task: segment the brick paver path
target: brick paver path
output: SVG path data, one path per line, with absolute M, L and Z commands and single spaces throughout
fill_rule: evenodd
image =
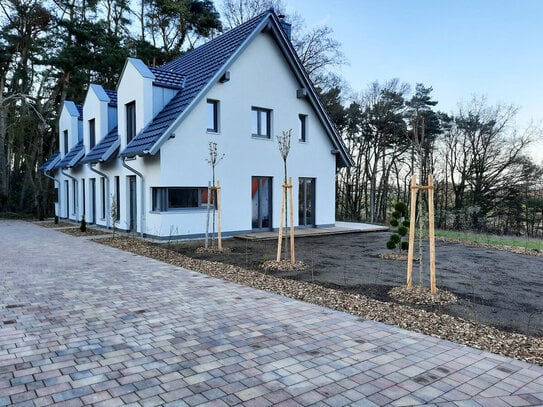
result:
M 543 405 L 543 368 L 371 321 L 221 280 L 121 251 L 25 222 L 0 220 L 0 405 L 35 406 L 53 405 L 136 406 L 170 405 L 181 406 L 274 405 L 371 406 L 375 405 L 504 406 Z

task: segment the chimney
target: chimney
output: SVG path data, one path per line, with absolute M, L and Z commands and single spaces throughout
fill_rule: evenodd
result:
M 285 15 L 282 14 L 278 16 L 278 17 L 280 21 L 280 24 L 283 30 L 283 31 L 288 39 L 291 40 L 291 33 L 292 25 L 289 23 L 285 21 Z

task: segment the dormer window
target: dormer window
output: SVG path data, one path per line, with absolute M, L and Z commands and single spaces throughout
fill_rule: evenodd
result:
M 135 100 L 125 105 L 126 111 L 126 130 L 127 144 L 136 136 L 136 117 Z
M 64 154 L 65 156 L 68 152 L 69 144 L 69 139 L 68 130 L 64 130 L 63 133 Z
M 96 134 L 95 123 L 95 119 L 91 119 L 90 121 L 89 119 L 89 148 L 91 149 L 95 146 L 96 142 Z

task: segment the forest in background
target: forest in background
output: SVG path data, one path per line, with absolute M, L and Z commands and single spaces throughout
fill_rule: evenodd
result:
M 329 26 L 307 29 L 300 15 L 289 15 L 286 20 L 293 24 L 292 40 L 303 64 L 316 86 L 355 162 L 355 166 L 339 171 L 337 181 L 337 219 L 386 223 L 395 201 L 408 202 L 410 175 L 417 175 L 419 184 L 426 184 L 429 173 L 434 175 L 435 188 L 436 226 L 443 228 L 543 237 L 543 167 L 528 154 L 531 144 L 542 137 L 541 127 L 533 125 L 521 129 L 515 122 L 517 108 L 506 105 L 489 105 L 483 97 L 473 97 L 452 113 L 439 112 L 429 84 L 406 84 L 396 78 L 384 83 L 370 82 L 366 89 L 355 92 L 336 74 L 337 68 L 347 61 Z M 38 171 L 38 167 L 58 148 L 58 116 L 64 99 L 82 103 L 90 83 L 96 83 L 114 90 L 127 57 L 141 58 L 146 64 L 157 66 L 182 54 L 271 7 L 280 13 L 286 9 L 282 0 L 223 0 L 215 4 L 209 0 L 1 0 L 0 12 L 0 211 L 32 214 L 39 218 L 51 215 L 56 195 L 53 182 Z

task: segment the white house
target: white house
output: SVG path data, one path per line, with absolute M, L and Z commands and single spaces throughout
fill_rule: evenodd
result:
M 275 137 L 292 128 L 291 150 L 288 159 L 288 176 L 292 177 L 296 227 L 329 226 L 335 223 L 335 176 L 338 167 L 352 165 L 352 160 L 300 62 L 288 37 L 288 28 L 271 9 L 161 67 L 148 67 L 141 60 L 128 58 L 115 91 L 108 91 L 97 85 L 90 85 L 82 110 L 70 102 L 65 102 L 59 122 L 60 148 L 41 168 L 46 175 L 54 176 L 59 195 L 56 212 L 59 217 L 79 221 L 84 214 L 87 222 L 110 228 L 113 214 L 119 229 L 159 238 L 197 237 L 205 234 L 207 187 L 212 175 L 209 163 L 209 143 L 215 142 L 223 158 L 216 168 L 216 177 L 221 183 L 221 213 L 223 234 L 279 228 L 283 175 L 283 163 Z

